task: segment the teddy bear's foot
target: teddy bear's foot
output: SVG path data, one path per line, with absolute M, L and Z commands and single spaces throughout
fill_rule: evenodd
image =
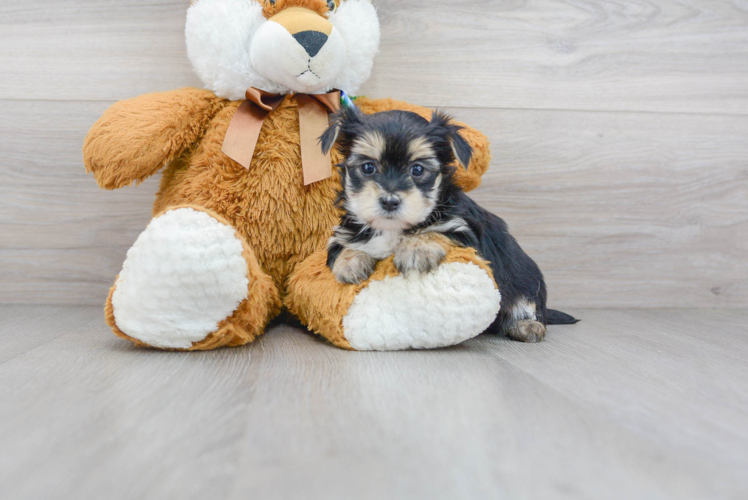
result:
M 268 321 L 280 308 L 278 292 L 270 277 L 261 271 L 251 250 L 234 229 L 215 215 L 196 208 L 182 207 L 168 210 L 154 218 L 129 251 L 122 270 L 110 294 L 106 309 L 107 321 L 116 334 L 142 345 L 166 349 L 204 350 L 227 345 L 233 346 L 248 343 L 260 334 Z
M 370 279 L 358 285 L 343 285 L 337 282 L 326 264 L 326 252 L 318 252 L 300 264 L 290 279 L 286 306 L 313 330 L 340 347 L 362 350 L 428 349 L 454 345 L 478 335 L 491 325 L 499 311 L 501 298 L 487 263 L 478 257 L 472 249 L 452 248 L 443 261 L 435 270 L 425 274 L 411 273 L 405 277 L 398 273 L 391 258 L 379 263 Z

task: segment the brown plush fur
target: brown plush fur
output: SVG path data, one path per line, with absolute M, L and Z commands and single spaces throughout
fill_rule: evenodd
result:
M 174 207 L 188 206 L 205 211 L 234 228 L 245 244 L 245 256 L 250 267 L 250 298 L 206 340 L 195 345 L 192 349 L 206 349 L 249 342 L 259 335 L 269 319 L 279 312 L 280 301 L 289 294 L 287 305 L 313 329 L 338 345 L 345 346 L 339 324 L 358 288 L 333 285 L 334 279 L 318 256 L 299 267 L 292 280 L 288 281 L 295 268 L 316 251 L 323 250 L 340 213 L 334 204 L 340 186 L 337 171 L 332 178 L 304 187 L 301 165 L 296 101 L 290 96 L 268 116 L 261 131 L 251 166 L 246 169 L 224 155 L 221 150 L 227 128 L 240 102 L 223 100 L 206 90 L 188 88 L 175 91 L 142 96 L 113 105 L 92 128 L 85 142 L 84 155 L 86 169 L 93 174 L 101 187 L 113 189 L 142 181 L 167 164 L 154 207 L 154 216 Z M 477 187 L 490 159 L 488 140 L 479 132 L 466 126 L 462 133 L 475 152 L 468 170 L 457 168 L 456 181 L 465 191 Z M 355 103 L 366 113 L 395 109 L 414 111 L 428 118 L 431 110 L 389 99 L 375 100 L 360 98 Z M 374 275 L 382 277 L 393 270 L 391 260 L 377 268 Z M 115 326 L 110 302 L 106 316 L 116 334 L 127 337 Z M 339 152 L 332 151 L 333 163 L 342 161 Z M 307 273 L 311 270 L 321 279 L 315 283 Z M 263 284 L 256 289 L 252 288 L 257 281 Z
M 226 130 L 240 102 L 231 102 L 217 114 L 202 140 L 186 158 L 167 167 L 153 212 L 160 212 L 173 205 L 192 204 L 219 213 L 245 238 L 255 253 L 262 269 L 272 277 L 281 292 L 285 289 L 285 280 L 296 264 L 318 249 L 324 247 L 331 229 L 339 219 L 338 211 L 331 207 L 339 186 L 337 172 L 332 178 L 304 187 L 299 141 L 298 108 L 294 99 L 287 98 L 266 120 L 259 137 L 254 158 L 249 170 L 226 157 L 221 151 Z M 335 153 L 332 159 L 337 162 L 342 159 Z
M 85 169 L 92 173 L 100 186 L 110 190 L 141 182 L 155 173 L 166 164 L 176 159 L 199 139 L 216 113 L 227 105 L 227 101 L 217 98 L 211 91 L 192 88 L 186 88 L 179 91 L 149 94 L 116 103 L 105 111 L 85 140 L 83 149 Z

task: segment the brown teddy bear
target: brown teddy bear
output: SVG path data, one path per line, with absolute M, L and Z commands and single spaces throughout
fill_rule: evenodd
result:
M 130 250 L 108 298 L 105 318 L 115 333 L 138 344 L 165 349 L 202 350 L 246 344 L 254 340 L 285 307 L 307 326 L 339 347 L 361 350 L 431 348 L 456 344 L 479 334 L 492 323 L 500 307 L 500 296 L 489 267 L 471 248 L 453 248 L 440 266 L 429 274 L 400 276 L 389 259 L 381 262 L 369 280 L 357 285 L 340 285 L 326 266 L 326 243 L 341 214 L 334 204 L 340 185 L 332 165 L 341 161 L 338 151 L 324 157 L 317 143 L 331 113 L 368 78 L 379 43 L 379 23 L 371 0 L 198 0 L 188 9 L 186 31 L 189 58 L 208 90 L 190 88 L 141 96 L 112 105 L 92 128 L 84 144 L 84 164 L 102 188 L 114 189 L 140 182 L 165 168 L 150 223 Z M 487 137 L 468 126 L 460 132 L 475 150 L 469 168 L 457 170 L 458 184 L 467 190 L 477 187 L 490 162 Z M 395 109 L 410 110 L 430 118 L 430 110 L 390 99 L 374 100 L 360 97 L 354 103 L 366 113 Z

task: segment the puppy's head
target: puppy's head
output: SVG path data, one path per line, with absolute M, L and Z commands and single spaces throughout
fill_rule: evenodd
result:
M 363 114 L 355 106 L 343 110 L 321 138 L 322 149 L 327 153 L 337 142 L 345 159 L 342 165 L 343 199 L 347 210 L 369 226 L 381 230 L 403 230 L 423 222 L 436 206 L 441 188 L 451 177 L 455 160 L 466 169 L 472 155 L 472 149 L 459 133 L 460 127 L 452 123 L 451 118 L 437 110 L 429 121 L 414 113 L 402 111 L 390 111 L 367 115 Z

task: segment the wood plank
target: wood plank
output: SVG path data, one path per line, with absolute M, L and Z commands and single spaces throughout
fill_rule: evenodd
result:
M 22 355 L 89 322 L 91 307 L 49 306 L 29 305 L 14 305 L 10 306 L 0 306 L 0 364 Z M 99 315 L 103 314 L 99 308 Z
M 495 159 L 480 188 L 472 194 L 477 201 L 507 220 L 513 233 L 546 273 L 552 304 L 563 306 L 627 307 L 741 307 L 748 305 L 748 136 L 748 121 L 742 117 L 606 113 L 478 110 L 455 110 L 457 116 L 488 133 Z
M 9 0 L 0 5 L 0 99 L 99 100 L 118 100 L 150 92 L 200 84 L 187 58 L 184 37 L 185 13 L 190 4 L 190 0 L 168 0 L 159 2 L 94 0 L 76 0 L 64 4 L 51 0 Z
M 372 78 L 364 90 L 374 96 L 392 96 L 429 106 L 453 107 L 684 112 L 745 114 L 748 110 L 748 14 L 745 3 L 728 0 L 661 0 L 592 2 L 585 0 L 545 0 L 541 2 L 465 2 L 422 0 L 407 1 L 383 0 L 376 3 L 384 18 L 381 52 Z
M 88 102 L 0 101 L 0 134 L 11 138 L 1 146 L 2 156 L 0 174 L 0 302 L 19 303 L 102 304 L 129 248 L 150 220 L 152 203 L 158 186 L 158 179 L 151 179 L 136 187 L 110 192 L 99 189 L 92 177 L 86 174 L 82 162 L 81 146 L 88 129 L 110 103 Z
M 600 3 L 583 0 L 546 0 L 542 2 L 456 2 L 449 0 L 375 1 L 382 20 L 382 45 L 372 78 L 362 92 L 373 97 L 391 96 L 430 106 L 649 111 L 748 114 L 748 10 L 743 2 L 728 0 L 644 0 L 634 4 L 621 0 Z M 116 100 L 154 91 L 200 84 L 187 61 L 183 37 L 184 13 L 190 0 L 168 0 L 155 3 L 136 0 L 79 0 L 63 3 L 47 0 L 5 0 L 0 9 L 0 99 Z
M 487 335 L 452 348 L 425 352 L 361 353 L 342 351 L 291 327 L 277 327 L 251 346 L 205 353 L 169 353 L 136 348 L 108 332 L 99 308 L 76 308 L 82 326 L 0 366 L 0 490 L 5 498 L 201 498 L 359 498 L 363 499 L 474 498 L 741 498 L 748 494 L 748 392 L 742 382 L 748 374 L 748 311 L 571 310 L 584 320 L 576 326 L 551 328 L 546 343 L 529 345 Z M 0 306 L 0 319 L 10 311 L 29 322 L 52 311 L 44 306 L 23 308 Z M 44 336 L 44 330 L 34 326 L 17 333 Z
M 549 341 L 532 352 L 515 343 L 495 344 L 488 347 L 499 357 L 552 387 L 566 398 L 607 414 L 632 431 L 655 438 L 659 443 L 676 445 L 683 451 L 700 449 L 705 461 L 724 462 L 723 468 L 748 462 L 747 389 L 740 381 L 747 371 L 744 360 L 748 352 L 748 310 L 586 310 L 574 312 L 583 318 L 584 327 L 553 327 Z M 733 473 L 740 475 L 739 469 L 733 469 Z
M 748 302 L 748 117 L 622 113 L 450 109 L 457 117 L 485 131 L 493 143 L 494 163 L 474 198 L 507 220 L 514 234 L 547 274 L 553 306 L 677 307 L 742 307 Z M 158 179 L 151 179 L 139 187 L 110 192 L 101 191 L 82 169 L 80 148 L 85 133 L 108 103 L 0 101 L 0 133 L 7 139 L 0 148 L 0 303 L 101 304 L 128 248 L 147 224 Z
M 293 498 L 301 486 L 309 498 L 650 498 L 738 498 L 748 490 L 743 472 L 748 461 L 748 413 L 745 409 L 748 395 L 739 385 L 746 372 L 745 363 L 727 354 L 734 343 L 748 350 L 748 312 L 735 313 L 743 320 L 740 328 L 721 326 L 721 313 L 703 313 L 720 339 L 719 352 L 705 358 L 702 351 L 681 348 L 677 342 L 681 329 L 697 332 L 700 325 L 678 311 L 649 313 L 658 319 L 642 321 L 638 312 L 580 311 L 572 311 L 585 319 L 579 326 L 551 328 L 548 342 L 536 346 L 485 336 L 457 347 L 440 351 L 375 354 L 339 352 L 286 334 L 282 340 L 269 336 L 261 340 L 262 349 L 253 359 L 260 378 L 269 383 L 258 385 L 252 401 L 239 469 L 249 471 L 236 479 L 233 498 L 241 498 L 249 491 L 261 498 Z M 636 331 L 647 331 L 650 343 L 630 337 Z
M 0 303 L 11 304 L 31 304 L 98 305 L 101 309 L 115 278 L 119 273 L 129 248 L 135 240 L 136 235 L 130 243 L 122 245 L 105 245 L 91 248 L 83 247 L 69 249 L 49 248 L 36 249 L 24 248 L 0 249 Z M 138 229 L 145 229 L 145 224 Z
M 137 219 L 142 228 L 150 218 L 150 209 L 158 183 L 157 179 L 148 180 L 136 189 L 127 188 L 112 192 L 99 189 L 92 177 L 86 174 L 82 158 L 82 145 L 88 130 L 111 103 L 97 102 L 0 101 L 0 134 L 11 139 L 0 147 L 3 153 L 3 167 L 0 171 L 0 199 L 3 209 L 0 219 L 0 235 L 20 240 L 16 247 L 32 249 L 41 247 L 62 249 L 116 245 L 130 245 L 140 231 L 134 232 L 127 225 Z M 84 231 L 90 227 L 94 232 Z
M 105 324 L 100 308 L 88 307 L 80 313 L 86 325 L 0 366 L 3 382 L 0 392 L 0 486 L 3 498 L 25 499 L 64 498 L 224 498 L 236 472 L 236 445 L 241 435 L 249 387 L 245 380 L 251 357 L 248 349 L 221 350 L 195 356 L 139 349 L 113 336 Z

